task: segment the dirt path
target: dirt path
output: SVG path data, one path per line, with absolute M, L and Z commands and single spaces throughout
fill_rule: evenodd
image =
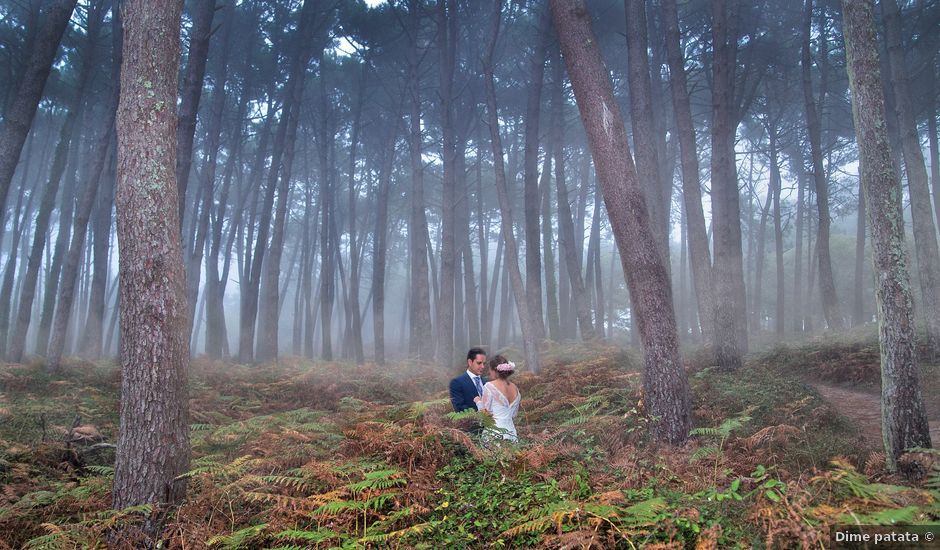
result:
M 882 446 L 881 425 L 880 400 L 879 395 L 845 388 L 818 383 L 814 383 L 813 387 L 820 395 L 829 402 L 836 411 L 856 424 L 863 438 L 874 447 Z M 940 411 L 928 411 L 931 439 L 934 445 L 940 444 Z

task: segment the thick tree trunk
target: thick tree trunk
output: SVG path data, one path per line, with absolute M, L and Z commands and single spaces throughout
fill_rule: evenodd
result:
M 505 244 L 506 267 L 521 325 L 526 366 L 533 373 L 539 373 L 540 367 L 538 348 L 539 338 L 537 323 L 529 311 L 525 288 L 519 266 L 519 256 L 513 226 L 509 193 L 503 160 L 504 156 L 500 132 L 493 71 L 494 51 L 499 32 L 502 8 L 502 0 L 496 0 L 492 17 L 491 30 L 484 60 L 484 83 L 486 92 L 487 112 L 487 120 L 490 131 L 502 230 L 502 237 Z M 504 302 L 500 308 L 506 309 Z
M 66 30 L 77 0 L 57 0 L 50 5 L 31 49 L 31 53 L 11 104 L 4 112 L 2 129 L 0 129 L 0 236 L 7 221 L 3 219 L 7 195 L 19 160 L 20 154 L 25 143 L 47 79 L 51 71 L 60 41 Z
M 912 98 L 908 83 L 908 72 L 906 67 L 900 17 L 896 0 L 881 0 L 890 69 L 905 169 L 909 189 L 916 259 L 923 303 L 921 308 L 926 322 L 927 350 L 931 359 L 940 357 L 940 256 L 933 217 L 927 171 L 912 103 Z
M 871 0 L 843 0 L 844 33 L 847 63 L 854 119 L 860 154 L 860 171 L 872 234 L 873 262 L 876 278 L 882 382 L 882 430 L 888 468 L 896 470 L 898 457 L 907 449 L 914 447 L 931 447 L 931 440 L 915 362 L 915 337 L 913 308 L 904 243 L 903 221 L 896 173 L 886 132 L 885 107 Z
M 680 39 L 676 0 L 663 0 L 662 6 L 666 39 L 667 56 L 670 72 L 672 99 L 680 150 L 682 182 L 682 196 L 686 211 L 688 244 L 693 283 L 701 328 L 704 340 L 710 345 L 714 343 L 715 289 L 713 270 L 703 209 L 696 139 L 692 117 L 687 81 Z
M 829 329 L 841 329 L 844 324 L 836 295 L 832 267 L 830 249 L 830 214 L 828 184 L 823 166 L 821 146 L 821 127 L 819 119 L 819 109 L 813 95 L 811 73 L 810 41 L 813 0 L 805 0 L 803 19 L 803 31 L 801 54 L 802 82 L 805 114 L 807 122 L 807 132 L 810 140 L 814 182 L 817 199 L 818 220 L 817 243 L 816 247 L 819 272 L 820 294 L 823 310 Z
M 687 378 L 680 359 L 669 277 L 658 249 L 636 170 L 633 164 L 618 104 L 615 99 L 609 74 L 590 26 L 590 16 L 583 1 L 552 0 L 552 11 L 566 65 L 593 155 L 608 214 L 618 248 L 621 252 L 623 269 L 637 313 L 645 354 L 644 391 L 648 410 L 655 419 L 654 434 L 657 440 L 680 445 L 688 436 L 691 423 L 690 399 Z M 635 136 L 641 140 L 651 136 Z
M 116 199 L 118 228 L 121 317 L 121 386 L 120 431 L 117 445 L 112 504 L 118 510 L 141 504 L 174 504 L 183 500 L 186 484 L 178 477 L 188 469 L 190 452 L 189 439 L 187 373 L 189 350 L 187 311 L 175 171 L 176 153 L 176 102 L 180 53 L 179 38 L 182 0 L 128 0 L 124 5 L 125 42 L 117 125 L 118 182 Z M 159 532 L 157 524 L 147 530 L 154 535 Z

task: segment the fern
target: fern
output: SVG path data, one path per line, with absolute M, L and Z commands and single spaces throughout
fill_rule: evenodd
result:
M 360 538 L 358 542 L 362 543 L 375 542 L 387 542 L 391 540 L 401 538 L 411 534 L 418 534 L 429 528 L 431 525 L 425 522 L 414 525 L 398 530 L 384 533 L 369 535 Z
M 258 537 L 267 526 L 266 523 L 243 528 L 228 535 L 219 535 L 212 537 L 207 541 L 207 545 L 211 547 L 218 545 L 223 550 L 237 550 L 244 547 L 248 543 Z
M 292 529 L 282 531 L 273 535 L 275 539 L 284 540 L 302 540 L 311 543 L 321 543 L 328 540 L 340 538 L 338 533 L 330 529 L 318 529 L 314 531 L 296 530 Z
M 113 478 L 114 474 L 114 468 L 108 466 L 90 465 L 83 467 L 85 471 L 95 474 L 95 475 L 109 478 Z

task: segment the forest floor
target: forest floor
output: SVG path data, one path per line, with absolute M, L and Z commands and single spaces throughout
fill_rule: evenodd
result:
M 190 384 L 193 459 L 186 502 L 168 516 L 161 548 L 360 548 L 365 547 L 452 548 L 519 547 L 674 548 L 829 547 L 830 526 L 845 523 L 936 523 L 940 518 L 940 464 L 934 451 L 913 453 L 901 459 L 902 475 L 887 472 L 878 434 L 878 345 L 871 329 L 782 344 L 752 354 L 738 373 L 722 373 L 710 367 L 704 350 L 687 350 L 695 429 L 687 445 L 666 449 L 651 442 L 641 389 L 641 362 L 635 354 L 607 344 L 552 344 L 544 349 L 545 371 L 538 376 L 524 372 L 514 377 L 524 396 L 518 425 L 523 444 L 492 449 L 459 429 L 474 420 L 449 414 L 446 381 L 461 369 L 444 372 L 413 362 L 383 368 L 291 359 L 252 367 L 199 358 L 193 361 Z M 59 376 L 45 375 L 42 363 L 0 366 L 0 548 L 100 548 L 111 530 L 142 521 L 152 509 L 109 510 L 120 374 L 115 364 L 73 361 Z M 940 365 L 921 365 L 925 402 L 934 420 L 940 408 Z M 141 540 L 126 540 L 115 547 L 140 547 Z

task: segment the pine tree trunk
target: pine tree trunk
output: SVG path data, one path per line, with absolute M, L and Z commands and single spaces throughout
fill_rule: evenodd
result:
M 86 186 L 81 195 L 77 207 L 71 243 L 67 253 L 62 271 L 62 281 L 56 299 L 57 303 L 50 342 L 46 353 L 46 372 L 54 372 L 58 370 L 66 341 L 66 332 L 70 320 L 76 283 L 82 259 L 89 218 L 97 196 L 112 138 L 118 100 L 119 88 L 115 86 L 107 103 L 106 112 L 110 114 L 104 120 L 101 137 L 97 140 L 92 150 L 92 166 Z
M 715 330 L 716 361 L 720 369 L 728 371 L 737 370 L 741 365 L 741 356 L 747 350 L 746 325 L 746 296 L 745 292 L 739 197 L 734 145 L 736 128 L 733 112 L 734 90 L 735 49 L 736 34 L 730 29 L 728 8 L 724 0 L 715 0 L 712 5 L 713 19 L 713 39 L 712 144 L 711 177 L 716 289 Z
M 47 79 L 51 71 L 61 39 L 66 30 L 77 0 L 57 0 L 50 5 L 40 28 L 30 49 L 31 53 L 11 104 L 4 112 L 2 129 L 0 129 L 0 205 L 5 205 L 10 186 L 24 145 L 30 130 Z M 5 226 L 5 208 L 0 208 L 0 236 Z
M 526 291 L 519 267 L 519 259 L 511 212 L 510 199 L 503 160 L 504 156 L 497 108 L 493 70 L 494 52 L 500 26 L 502 11 L 502 0 L 496 0 L 492 17 L 492 23 L 484 61 L 484 80 L 487 108 L 487 122 L 489 126 L 494 164 L 503 240 L 505 244 L 506 272 L 512 286 L 512 291 L 522 330 L 524 353 L 527 370 L 537 374 L 540 370 L 537 323 L 528 308 Z M 500 307 L 505 310 L 507 304 L 503 303 Z
M 928 177 L 917 124 L 915 120 L 904 53 L 900 16 L 896 0 L 882 0 L 881 2 L 892 82 L 894 91 L 899 130 L 901 134 L 901 144 L 910 197 L 911 211 L 918 276 L 923 303 L 921 308 L 926 321 L 927 349 L 930 359 L 940 357 L 940 258 L 928 184 Z
M 415 0 L 409 0 L 408 5 L 410 32 L 412 43 L 409 48 L 408 58 L 409 106 L 409 146 L 412 177 L 408 231 L 410 251 L 410 293 L 409 354 L 425 361 L 431 361 L 435 354 L 431 313 L 428 256 L 428 244 L 429 239 L 424 194 L 423 154 L 421 120 L 421 85 L 419 71 L 421 53 L 417 35 L 419 27 L 419 3 Z
M 457 44 L 457 9 L 455 0 L 438 0 L 438 47 L 440 55 L 440 98 L 442 141 L 442 158 L 443 170 L 441 208 L 441 263 L 439 284 L 441 294 L 436 294 L 437 332 L 436 360 L 438 365 L 445 369 L 451 368 L 456 358 L 454 348 L 454 312 L 455 274 L 457 257 L 455 208 L 456 186 L 456 139 L 454 121 L 454 78 Z
M 688 436 L 691 423 L 689 387 L 680 358 L 669 277 L 658 249 L 636 170 L 633 164 L 618 104 L 615 99 L 609 74 L 590 26 L 590 16 L 583 1 L 552 0 L 552 10 L 563 54 L 592 152 L 608 215 L 622 260 L 623 269 L 637 313 L 645 355 L 644 385 L 645 401 L 650 414 L 656 419 L 653 432 L 658 441 L 680 445 Z M 652 137 L 640 135 L 638 141 Z
M 563 134 L 564 134 L 564 101 L 562 93 L 564 73 L 559 52 L 555 51 L 553 58 L 552 116 L 550 140 L 553 149 L 556 193 L 558 210 L 559 238 L 559 248 L 563 256 L 573 300 L 575 304 L 576 316 L 582 339 L 591 340 L 596 336 L 586 289 L 582 277 L 581 262 L 577 249 L 577 242 L 584 239 L 576 234 L 569 200 L 565 169 Z M 567 313 L 567 308 L 563 308 L 563 313 Z
M 860 154 L 860 171 L 872 234 L 873 264 L 876 276 L 882 382 L 882 430 L 888 468 L 897 469 L 897 459 L 905 450 L 914 447 L 931 447 L 931 440 L 915 362 L 915 338 L 913 308 L 904 243 L 903 223 L 897 178 L 886 133 L 886 115 L 874 24 L 872 0 L 843 0 L 844 36 L 854 119 Z
M 179 40 L 182 0 L 128 0 L 124 5 L 125 42 L 117 123 L 118 182 L 116 199 L 118 228 L 121 317 L 121 407 L 113 489 L 113 507 L 118 510 L 141 504 L 176 504 L 185 496 L 185 482 L 178 477 L 188 469 L 190 452 L 189 439 L 187 373 L 189 355 L 188 324 L 175 169 L 176 157 L 176 104 L 180 50 Z M 149 524 L 146 529 L 152 535 L 159 533 L 159 525 Z
M 551 209 L 551 189 L 552 155 L 554 144 L 550 142 L 544 159 L 540 185 L 541 207 L 541 216 L 545 221 L 542 225 L 542 245 L 544 253 L 544 267 L 546 295 L 546 313 L 548 328 L 548 335 L 551 340 L 559 341 L 561 337 L 557 281 Z M 557 63 L 560 59 L 556 55 L 553 59 L 553 63 Z M 549 140 L 551 141 L 553 134 L 549 133 Z
M 85 57 L 81 62 L 76 89 L 68 102 L 66 118 L 61 127 L 47 180 L 43 192 L 36 220 L 36 229 L 27 262 L 27 267 L 23 282 L 13 334 L 8 355 L 11 361 L 18 362 L 22 360 L 32 313 L 43 253 L 45 249 L 49 222 L 63 175 L 66 169 L 70 148 L 78 146 L 78 122 L 82 109 L 85 93 L 96 62 L 92 40 L 97 37 L 90 34 L 86 37 L 87 48 Z M 49 288 L 54 289 L 55 285 L 50 283 Z
M 529 315 L 534 324 L 535 338 L 539 341 L 545 338 L 545 329 L 542 304 L 542 262 L 540 246 L 540 205 L 538 183 L 539 126 L 546 54 L 550 32 L 550 16 L 547 6 L 541 6 L 537 8 L 538 25 L 535 31 L 534 41 L 535 47 L 529 62 L 529 81 L 526 99 L 526 108 L 524 120 L 523 198 L 525 248 L 525 284 Z
M 665 29 L 667 53 L 670 74 L 673 108 L 675 112 L 677 131 L 680 148 L 682 183 L 682 196 L 686 214 L 688 244 L 692 275 L 703 339 L 710 345 L 714 343 L 715 287 L 712 263 L 703 208 L 696 140 L 680 38 L 676 0 L 663 0 L 662 6 Z
M 801 57 L 802 81 L 807 128 L 811 149 L 814 182 L 817 199 L 818 220 L 817 241 L 816 247 L 819 272 L 820 294 L 824 314 L 829 328 L 837 330 L 844 326 L 835 290 L 830 251 L 830 213 L 828 184 L 823 167 L 821 145 L 821 128 L 819 118 L 819 109 L 813 95 L 811 73 L 810 41 L 813 0 L 805 0 Z
M 864 188 L 860 177 L 859 184 L 856 235 L 856 251 L 854 277 L 853 320 L 855 325 L 862 325 L 868 321 L 864 309 L 864 297 L 866 285 L 864 278 L 864 266 L 866 231 L 866 203 L 864 195 Z

